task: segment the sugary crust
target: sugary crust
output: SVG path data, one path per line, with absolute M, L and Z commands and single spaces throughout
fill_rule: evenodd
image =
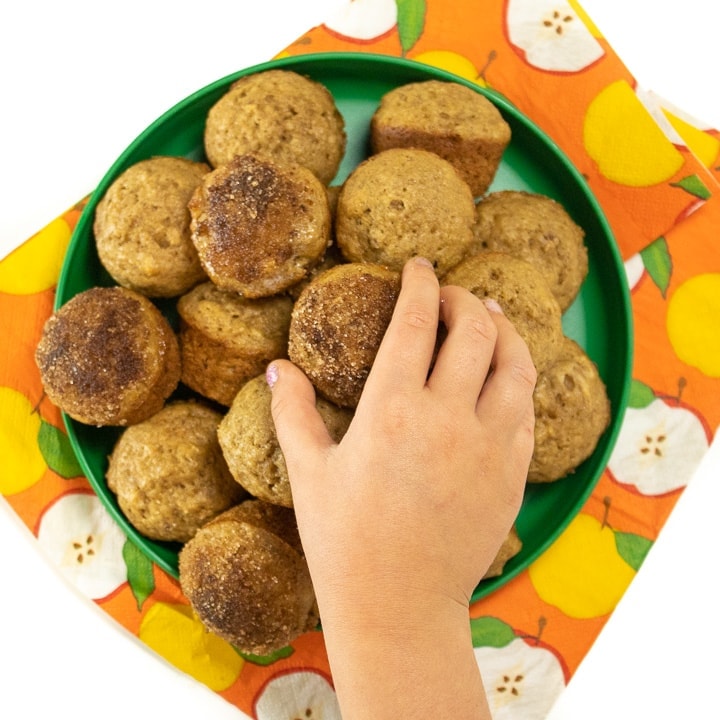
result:
M 268 298 L 248 299 L 219 288 L 210 281 L 197 286 L 179 299 L 177 307 L 181 322 L 179 335 L 182 363 L 182 381 L 195 391 L 226 406 L 230 406 L 235 396 L 244 383 L 262 372 L 271 360 L 286 356 L 292 301 L 289 297 L 280 295 Z
M 377 265 L 365 263 L 349 263 L 336 266 L 319 275 L 307 285 L 294 305 L 290 328 L 288 351 L 290 359 L 304 371 L 320 394 L 337 405 L 352 408 L 356 406 L 381 342 L 391 318 L 399 290 L 399 273 Z
M 108 486 L 116 495 L 121 508 L 133 526 L 149 538 L 164 541 L 187 542 L 197 530 L 214 517 L 242 500 L 247 495 L 233 479 L 224 460 L 217 438 L 217 428 L 222 416 L 218 412 L 195 401 L 177 401 L 167 405 L 152 417 L 125 430 L 117 442 L 110 457 L 106 477 Z
M 478 203 L 474 233 L 478 249 L 510 253 L 529 262 L 542 271 L 563 312 L 571 305 L 587 275 L 588 269 L 588 253 L 584 241 L 585 232 L 572 219 L 562 205 L 547 196 L 525 192 L 508 190 L 491 193 Z
M 294 164 L 278 164 L 253 155 L 241 155 L 208 174 L 189 202 L 192 239 L 204 268 L 211 280 L 220 287 L 250 298 L 265 297 L 281 292 L 303 279 L 322 259 L 330 240 L 331 219 L 326 189 L 308 169 Z
M 535 267 L 523 260 L 505 253 L 493 252 L 482 252 L 468 257 L 446 274 L 442 281 L 443 285 L 458 285 L 467 289 L 481 299 L 490 298 L 496 300 L 519 334 L 527 344 L 534 363 L 538 371 L 548 366 L 556 357 L 563 335 L 561 310 L 544 277 Z
M 475 207 L 469 187 L 460 177 L 452 165 L 435 154 L 424 150 L 399 148 L 384 151 L 365 160 L 352 172 L 343 185 L 338 200 L 335 222 L 336 241 L 344 256 L 352 262 L 376 263 L 400 272 L 406 260 L 418 254 L 432 261 L 439 274 L 443 274 L 462 259 L 472 245 Z
M 286 646 L 303 633 L 316 628 L 318 617 L 314 592 L 305 560 L 293 547 L 271 532 L 255 524 L 235 519 L 231 516 L 221 516 L 198 531 L 194 538 L 185 544 L 179 555 L 179 576 L 182 590 L 200 619 L 209 630 L 236 646 L 242 652 L 264 655 Z
M 76 420 L 91 425 L 129 425 L 142 421 L 160 410 L 180 380 L 180 356 L 177 338 L 169 323 L 149 299 L 133 291 L 120 287 L 103 288 L 97 287 L 76 295 L 47 320 L 35 355 L 44 389 L 51 401 Z
M 385 94 L 371 120 L 371 149 L 375 153 L 396 147 L 421 148 L 438 154 L 454 166 L 476 196 L 481 196 L 487 191 L 497 171 L 503 154 L 511 139 L 511 129 L 497 108 L 484 96 L 459 83 L 431 80 L 399 86 Z
M 535 447 L 528 474 L 528 482 L 551 482 L 572 473 L 579 465 L 593 453 L 602 434 L 610 423 L 611 409 L 605 386 L 596 366 L 579 345 L 565 336 L 556 359 L 544 372 L 539 374 L 534 396 L 535 418 Z
M 279 162 L 296 163 L 308 168 L 325 184 L 329 184 L 336 174 L 345 151 L 346 141 L 343 118 L 336 107 L 333 97 L 324 85 L 298 73 L 284 70 L 273 70 L 246 76 L 237 80 L 228 91 L 209 111 L 204 134 L 205 151 L 210 162 L 215 168 L 227 163 L 236 155 L 249 153 L 258 154 Z
M 252 495 L 266 502 L 292 508 L 293 502 L 285 459 L 279 444 L 271 411 L 271 394 L 263 374 L 247 382 L 238 392 L 234 401 L 219 426 L 218 437 L 225 459 L 235 480 Z M 337 443 L 344 436 L 352 418 L 351 412 L 318 398 L 316 406 L 331 436 Z
M 98 254 L 103 265 L 117 283 L 151 297 L 176 297 L 206 277 L 190 237 L 190 217 L 187 206 L 193 192 L 210 169 L 208 165 L 178 157 L 157 156 L 132 165 L 115 180 L 97 205 L 94 221 L 94 232 Z

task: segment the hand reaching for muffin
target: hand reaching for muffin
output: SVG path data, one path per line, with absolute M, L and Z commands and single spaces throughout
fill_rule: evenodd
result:
M 452 717 L 479 717 L 485 703 L 467 628 L 467 611 L 472 592 L 493 561 L 520 508 L 533 444 L 534 411 L 532 398 L 536 372 L 526 344 L 492 300 L 486 305 L 464 288 L 440 285 L 430 263 L 416 258 L 406 264 L 395 309 L 347 432 L 338 444 L 330 436 L 315 406 L 315 392 L 307 377 L 288 361 L 278 361 L 270 367 L 273 418 L 287 465 L 299 530 L 319 605 L 335 685 L 343 712 L 364 707 L 363 716 L 402 717 L 448 715 L 447 698 L 452 697 Z M 454 658 L 452 678 L 427 666 L 426 653 L 411 650 L 430 641 L 441 656 Z M 447 335 L 436 354 L 438 323 L 445 324 Z M 382 678 L 371 671 L 378 656 L 384 658 Z M 419 626 L 405 620 L 414 616 L 426 619 Z M 396 641 L 397 628 L 401 628 L 402 644 Z

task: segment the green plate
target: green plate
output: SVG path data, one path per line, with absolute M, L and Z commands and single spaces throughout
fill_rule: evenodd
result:
M 204 160 L 202 137 L 207 112 L 238 77 L 272 68 L 284 68 L 303 73 L 328 86 L 346 123 L 348 139 L 347 150 L 335 182 L 339 184 L 368 153 L 369 121 L 383 93 L 399 85 L 428 79 L 455 80 L 488 97 L 499 109 L 512 128 L 512 139 L 490 190 L 520 189 L 547 195 L 559 201 L 585 232 L 589 255 L 589 274 L 575 302 L 563 317 L 564 332 L 578 342 L 595 362 L 606 385 L 612 407 L 612 421 L 592 456 L 569 477 L 547 485 L 529 485 L 517 524 L 524 549 L 508 563 L 502 576 L 481 582 L 473 597 L 481 598 L 513 578 L 548 547 L 583 505 L 604 470 L 618 432 L 629 386 L 632 350 L 631 309 L 624 268 L 607 221 L 585 181 L 562 151 L 534 124 L 497 93 L 427 65 L 403 59 L 368 54 L 330 53 L 286 58 L 251 67 L 217 81 L 194 93 L 161 116 L 131 143 L 106 174 L 92 196 L 77 225 L 60 276 L 55 306 L 60 306 L 76 294 L 92 286 L 113 284 L 97 258 L 92 228 L 95 206 L 116 177 L 130 165 L 154 155 L 174 155 Z M 139 534 L 127 521 L 104 480 L 108 456 L 120 431 L 116 428 L 94 428 L 64 417 L 71 444 L 86 475 L 103 504 L 131 539 L 156 563 L 176 577 L 178 545 L 153 541 Z M 173 316 L 173 303 L 159 303 L 166 314 Z

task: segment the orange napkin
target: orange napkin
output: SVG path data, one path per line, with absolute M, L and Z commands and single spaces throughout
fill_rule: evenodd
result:
M 720 132 L 699 125 L 654 96 L 638 92 L 634 78 L 575 0 L 565 14 L 544 0 L 513 0 L 479 3 L 468 0 L 380 0 L 376 3 L 348 2 L 347 10 L 308 32 L 279 55 L 348 50 L 402 56 L 437 66 L 499 91 L 536 122 L 572 158 L 601 203 L 616 236 L 631 287 L 635 350 L 630 401 L 615 450 L 592 496 L 553 545 L 524 572 L 470 608 L 473 640 L 496 718 L 543 718 L 584 657 L 634 576 L 705 451 L 720 420 L 720 270 Z M 82 208 L 82 202 L 46 226 L 0 263 L 0 335 L 13 352 L 0 355 L 0 443 L 4 457 L 0 492 L 71 581 L 129 632 L 253 718 L 275 718 L 273 708 L 316 709 L 339 718 L 321 632 L 310 632 L 273 658 L 242 658 L 228 644 L 205 632 L 190 610 L 175 580 L 152 564 L 129 543 L 101 506 L 72 455 L 58 410 L 44 396 L 32 357 L 42 326 L 52 309 L 56 281 L 67 245 Z

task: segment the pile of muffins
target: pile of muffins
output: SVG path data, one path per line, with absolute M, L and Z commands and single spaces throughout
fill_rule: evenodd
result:
M 182 590 L 205 626 L 246 653 L 269 654 L 318 624 L 318 612 L 294 517 L 291 491 L 272 419 L 264 369 L 273 358 L 288 357 L 306 373 L 317 390 L 317 408 L 337 442 L 347 430 L 399 292 L 400 271 L 406 259 L 419 254 L 432 261 L 442 284 L 462 285 L 478 296 L 495 298 L 526 341 L 540 375 L 535 393 L 536 441 L 528 482 L 551 482 L 569 474 L 592 453 L 610 418 L 609 401 L 597 369 L 579 345 L 563 335 L 561 316 L 574 300 L 589 269 L 583 231 L 554 199 L 524 191 L 488 191 L 511 137 L 510 128 L 492 102 L 461 84 L 431 80 L 404 85 L 385 93 L 371 120 L 369 153 L 340 186 L 331 186 L 347 147 L 344 120 L 324 85 L 292 71 L 276 69 L 240 77 L 209 111 L 204 134 L 206 163 L 165 155 L 140 161 L 119 175 L 96 206 L 94 228 L 98 257 L 117 285 L 92 288 L 74 297 L 48 319 L 35 354 L 47 396 L 67 414 L 82 424 L 123 427 L 108 463 L 106 481 L 130 523 L 151 540 L 182 542 L 178 570 Z M 487 576 L 501 575 L 505 562 L 522 548 L 514 529 Z M 155 304 L 159 300 L 175 302 L 179 326 L 174 329 Z

